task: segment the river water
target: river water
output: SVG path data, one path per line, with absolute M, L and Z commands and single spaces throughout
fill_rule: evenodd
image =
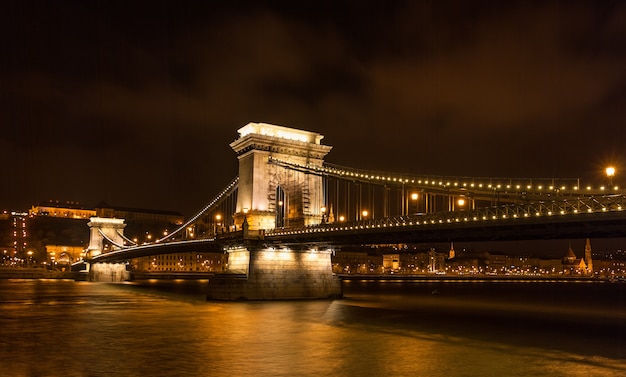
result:
M 205 281 L 152 281 L 117 284 L 78 282 L 63 280 L 0 280 L 0 376 L 375 376 L 626 376 L 626 284 L 599 282 L 368 281 L 344 280 L 344 300 L 332 300 L 260 302 L 205 302 L 204 296 Z

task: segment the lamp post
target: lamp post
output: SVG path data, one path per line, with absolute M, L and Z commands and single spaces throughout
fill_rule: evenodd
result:
M 605 171 L 606 175 L 609 181 L 609 187 L 612 187 L 613 185 L 613 177 L 614 177 L 616 172 L 614 167 L 612 166 L 610 166 L 605 169 Z
M 419 205 L 418 201 L 417 201 L 419 197 L 418 193 L 412 193 L 411 196 L 411 200 L 415 202 L 415 213 L 416 215 L 419 211 Z
M 218 231 L 221 229 L 221 221 L 222 217 L 221 214 L 216 214 L 215 217 L 215 221 L 214 234 L 217 236 Z

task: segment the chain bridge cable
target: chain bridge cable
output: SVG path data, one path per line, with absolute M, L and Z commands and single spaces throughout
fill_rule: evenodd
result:
M 110 238 L 100 229 L 98 229 L 99 234 L 113 245 L 119 248 L 126 248 L 131 247 L 128 245 L 120 244 L 114 241 Z
M 553 191 L 563 194 L 566 189 L 573 192 L 577 195 L 582 191 L 580 185 L 580 178 L 503 178 L 450 176 L 430 175 L 418 175 L 406 173 L 399 173 L 364 170 L 332 164 L 325 162 L 321 165 L 307 163 L 302 164 L 284 160 L 274 157 L 270 157 L 269 163 L 296 171 L 312 174 L 366 182 L 377 182 L 383 184 L 422 186 L 432 190 L 470 190 L 476 192 L 494 192 L 525 193 L 531 188 L 535 191 L 549 193 Z
M 136 245 L 137 245 L 137 242 L 134 241 L 125 236 L 125 235 L 118 230 L 117 233 L 123 239 L 128 242 L 131 246 Z
M 238 188 L 239 177 L 237 175 L 230 183 L 226 188 L 204 207 L 195 215 L 191 217 L 188 221 L 172 232 L 165 236 L 155 241 L 156 243 L 164 241 L 170 238 L 181 231 L 194 222 L 208 211 L 218 205 Z

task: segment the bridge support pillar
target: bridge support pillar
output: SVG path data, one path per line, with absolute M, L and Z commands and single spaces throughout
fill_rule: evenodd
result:
M 131 276 L 129 271 L 127 271 L 127 263 L 94 263 L 89 265 L 88 278 L 89 282 L 119 282 L 131 280 Z
M 278 249 L 262 247 L 243 246 L 229 250 L 228 273 L 217 275 L 209 280 L 209 291 L 207 295 L 207 300 L 269 300 L 292 299 L 317 299 L 340 298 L 342 294 L 340 279 L 332 273 L 331 250 L 297 250 L 284 248 Z

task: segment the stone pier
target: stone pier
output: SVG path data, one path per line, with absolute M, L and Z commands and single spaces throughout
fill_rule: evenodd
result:
M 88 276 L 88 281 L 95 282 L 122 282 L 131 280 L 131 275 L 129 271 L 127 271 L 127 263 L 94 263 L 89 265 Z
M 229 249 L 229 257 L 228 272 L 210 278 L 207 300 L 266 300 L 289 299 L 317 299 L 340 298 L 342 294 L 340 280 L 332 273 L 331 250 L 299 250 L 248 245 Z

